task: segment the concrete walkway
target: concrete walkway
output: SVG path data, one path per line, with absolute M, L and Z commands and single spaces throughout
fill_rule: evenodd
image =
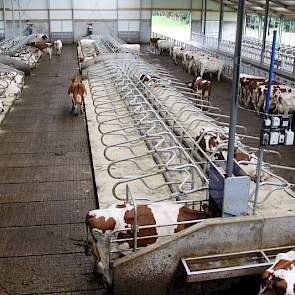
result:
M 0 294 L 105 294 L 105 290 L 93 279 L 90 262 L 84 254 L 84 243 L 86 239 L 85 216 L 88 210 L 96 208 L 96 202 L 86 125 L 84 116 L 74 117 L 70 112 L 71 107 L 67 94 L 69 78 L 76 74 L 77 68 L 75 47 L 66 45 L 62 57 L 55 57 L 49 62 L 47 56 L 43 57 L 40 65 L 26 81 L 26 87 L 23 91 L 22 97 L 14 106 L 0 127 Z

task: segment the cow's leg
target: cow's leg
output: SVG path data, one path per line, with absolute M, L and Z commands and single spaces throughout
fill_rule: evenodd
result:
M 70 95 L 70 97 L 72 104 L 72 111 L 74 111 L 75 107 L 75 103 L 74 99 L 72 95 Z
M 219 70 L 218 73 L 218 80 L 220 83 L 221 73 L 222 75 L 222 70 Z
M 49 60 L 51 60 L 52 56 L 52 48 L 48 47 L 47 50 L 47 52 L 49 56 Z

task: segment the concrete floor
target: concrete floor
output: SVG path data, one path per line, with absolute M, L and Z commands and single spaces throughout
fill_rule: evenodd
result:
M 86 124 L 84 116 L 74 117 L 70 112 L 70 102 L 66 94 L 69 80 L 77 71 L 75 46 L 65 46 L 62 56 L 49 61 L 47 55 L 42 58 L 41 63 L 31 77 L 27 77 L 21 100 L 17 101 L 0 128 L 0 294 L 105 294 L 105 290 L 100 283 L 94 280 L 90 263 L 84 252 L 86 233 L 84 221 L 87 211 L 96 207 L 96 202 Z

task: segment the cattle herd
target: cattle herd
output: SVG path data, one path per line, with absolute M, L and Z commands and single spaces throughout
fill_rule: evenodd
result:
M 8 40 L 0 46 L 0 113 L 2 113 L 11 106 L 15 98 L 17 98 L 21 92 L 24 82 L 24 74 L 30 74 L 30 70 L 36 66 L 43 53 L 48 54 L 50 59 L 52 58 L 53 46 L 57 55 L 60 55 L 62 51 L 62 44 L 61 40 L 54 41 L 54 47 L 51 43 L 47 42 L 48 37 L 43 34 L 38 34 L 31 37 L 31 41 L 20 45 L 14 40 Z
M 139 204 L 136 208 L 128 203 L 114 204 L 107 208 L 89 211 L 86 218 L 86 224 L 93 238 L 91 254 L 94 270 L 105 275 L 109 274 L 107 268 L 111 254 L 113 259 L 126 255 L 135 247 L 134 232 L 134 226 L 141 226 L 137 232 L 138 242 L 137 247 L 144 247 L 159 241 L 176 232 L 180 231 L 202 219 L 213 216 L 206 206 L 196 210 L 184 205 L 171 202 L 157 202 L 159 203 Z M 198 110 L 190 110 L 191 102 L 179 94 L 172 84 L 171 80 L 164 78 L 151 67 L 137 61 L 138 68 L 134 67 L 129 77 L 151 102 L 155 96 L 158 102 L 157 107 L 161 103 L 170 114 L 179 121 L 187 132 L 183 138 L 193 138 L 200 151 L 200 155 L 204 157 L 200 160 L 225 160 L 227 155 L 228 128 L 219 125 L 204 113 Z M 204 100 L 209 101 L 212 88 L 211 82 L 202 78 L 204 73 L 217 74 L 217 79 L 220 80 L 224 64 L 216 58 L 207 55 L 203 53 L 175 46 L 171 41 L 154 38 L 150 38 L 151 53 L 168 53 L 173 59 L 176 64 L 181 62 L 184 69 L 196 76 L 192 81 L 187 82 L 187 86 Z M 262 281 L 259 295 L 295 294 L 295 252 L 291 251 L 284 254 L 279 254 L 270 268 L 262 274 Z M 252 108 L 260 112 L 264 111 L 266 90 L 268 81 L 262 78 L 245 75 L 241 75 L 240 103 L 247 108 Z M 242 143 L 242 136 L 237 136 L 235 158 L 242 168 L 251 178 L 251 187 L 255 187 L 255 182 L 257 158 L 251 150 Z M 288 113 L 293 111 L 291 104 L 293 90 L 283 85 L 273 81 L 271 101 L 271 112 Z M 82 39 L 79 44 L 78 51 L 78 58 L 81 63 L 90 60 L 100 54 L 93 40 Z M 275 175 L 264 168 L 261 177 L 261 181 L 276 181 Z M 114 230 L 116 243 L 111 244 L 111 248 L 106 247 L 106 239 Z M 283 192 L 282 198 L 289 197 L 287 193 Z M 168 224 L 174 225 L 166 227 L 161 227 Z M 264 190 L 266 195 L 271 191 Z M 178 222 L 189 222 L 182 225 Z
M 205 100 L 209 101 L 211 93 L 212 87 L 211 81 L 202 79 L 204 73 L 209 73 L 212 78 L 212 73 L 216 73 L 219 82 L 224 66 L 224 62 L 203 52 L 189 49 L 182 47 L 174 46 L 174 42 L 168 40 L 164 40 L 160 38 L 150 38 L 150 44 L 151 52 L 154 54 L 162 54 L 166 52 L 172 57 L 175 64 L 181 61 L 182 67 L 190 74 L 194 74 L 197 78 L 188 83 L 189 88 L 196 92 Z M 262 77 L 241 74 L 240 79 L 240 92 L 239 101 L 241 106 L 251 110 L 254 110 L 258 113 L 265 113 L 266 98 L 268 86 L 268 80 Z M 273 81 L 272 84 L 270 100 L 270 112 L 276 114 L 284 114 L 293 113 L 295 110 L 295 89 L 291 88 L 276 81 Z
M 268 80 L 262 77 L 259 77 L 242 74 L 240 77 L 240 104 L 245 107 L 254 110 L 258 113 L 265 113 L 266 100 L 268 88 Z M 295 112 L 295 89 L 281 84 L 276 81 L 273 81 L 271 86 L 269 110 L 271 113 L 278 114 L 286 114 Z

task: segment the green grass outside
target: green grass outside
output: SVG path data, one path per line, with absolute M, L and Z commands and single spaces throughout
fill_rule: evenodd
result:
M 189 24 L 182 23 L 181 21 L 176 21 L 168 18 L 164 16 L 153 16 L 152 21 L 152 25 L 156 27 L 160 26 L 161 27 L 165 27 L 169 26 L 171 29 L 174 28 L 182 29 L 186 29 L 190 27 Z
M 181 22 L 182 21 L 176 21 L 168 18 L 164 16 L 153 16 L 152 19 L 152 31 L 182 41 L 189 41 L 190 39 L 190 24 L 186 24 Z

